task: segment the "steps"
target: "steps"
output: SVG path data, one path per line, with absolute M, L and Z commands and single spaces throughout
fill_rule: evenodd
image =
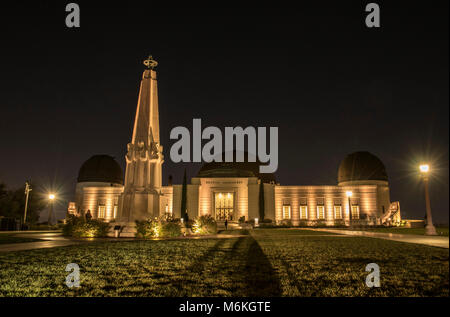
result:
M 244 224 L 246 223 L 241 224 L 237 222 L 229 221 L 228 224 L 228 230 L 245 229 L 251 229 L 254 227 L 250 224 Z M 217 221 L 217 229 L 220 230 L 225 230 L 225 225 L 224 221 Z
M 381 222 L 384 225 L 391 225 L 392 223 L 401 221 L 400 212 L 400 205 L 398 201 L 394 202 L 392 202 L 389 207 L 388 212 L 382 217 Z

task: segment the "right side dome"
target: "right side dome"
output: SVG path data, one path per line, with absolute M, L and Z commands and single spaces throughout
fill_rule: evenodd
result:
M 381 160 L 374 155 L 368 152 L 364 151 L 350 153 L 341 163 L 338 170 L 338 185 L 345 182 L 374 181 L 383 181 L 387 182 L 388 178 L 385 167 Z

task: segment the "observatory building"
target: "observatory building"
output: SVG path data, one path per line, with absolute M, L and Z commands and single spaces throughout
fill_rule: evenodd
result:
M 205 163 L 198 173 L 186 186 L 186 210 L 190 220 L 202 215 L 210 215 L 218 221 L 238 222 L 244 220 L 269 219 L 278 224 L 286 223 L 296 226 L 329 226 L 350 224 L 377 225 L 401 221 L 399 202 L 391 202 L 388 178 L 385 167 L 381 160 L 371 153 L 362 151 L 349 154 L 343 159 L 337 170 L 337 179 L 336 184 L 316 186 L 284 186 L 278 183 L 273 174 L 259 174 L 259 162 L 217 162 Z M 131 227 L 135 220 L 142 220 L 167 215 L 181 219 L 182 184 L 162 185 L 163 148 L 159 136 L 159 119 L 156 72 L 156 62 L 150 58 L 145 62 L 148 67 L 144 72 L 142 77 L 132 137 L 127 146 L 125 174 L 113 157 L 106 155 L 95 155 L 88 159 L 80 168 L 76 187 L 75 202 L 70 203 L 70 212 L 81 216 L 89 211 L 93 218 L 127 224 Z

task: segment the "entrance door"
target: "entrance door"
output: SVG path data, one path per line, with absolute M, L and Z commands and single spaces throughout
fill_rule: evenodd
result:
M 216 220 L 233 220 L 234 198 L 234 193 L 228 193 L 215 193 L 215 216 Z

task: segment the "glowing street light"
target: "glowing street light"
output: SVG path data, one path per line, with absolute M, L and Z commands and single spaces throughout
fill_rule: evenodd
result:
M 426 215 L 427 223 L 425 227 L 425 234 L 428 235 L 437 235 L 436 230 L 432 222 L 431 206 L 430 201 L 428 184 L 429 180 L 429 174 L 430 168 L 428 164 L 422 164 L 419 168 L 422 175 L 425 190 L 426 210 Z
M 421 172 L 424 173 L 428 173 L 429 171 L 429 165 L 427 164 L 422 164 L 421 166 L 420 164 L 420 168 L 419 166 Z
M 55 195 L 53 194 L 49 194 L 49 198 L 51 201 L 55 199 Z

